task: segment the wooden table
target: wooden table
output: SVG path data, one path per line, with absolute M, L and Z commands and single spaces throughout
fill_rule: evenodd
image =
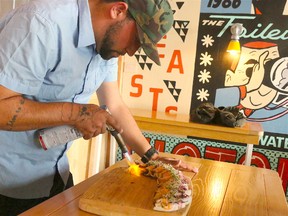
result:
M 285 196 L 278 173 L 272 170 L 228 163 L 204 159 L 173 155 L 166 153 L 161 153 L 162 156 L 175 157 L 179 158 L 199 168 L 199 173 L 192 175 L 193 193 L 192 203 L 188 215 L 191 216 L 204 216 L 231 215 L 236 216 L 241 215 L 247 215 L 266 216 L 264 215 L 277 216 L 288 216 L 288 210 Z M 123 166 L 127 166 L 126 161 L 121 161 L 92 177 L 56 196 L 25 212 L 20 216 L 34 216 L 39 215 L 43 216 L 47 215 L 52 216 L 71 216 L 75 215 L 82 216 L 89 216 L 90 214 L 79 209 L 78 204 L 81 196 L 97 179 L 113 169 Z M 133 155 L 134 158 L 139 156 Z M 172 214 L 164 214 L 168 216 Z
M 260 139 L 263 134 L 263 130 L 261 124 L 254 122 L 248 122 L 243 126 L 234 128 L 222 126 L 207 124 L 195 123 L 189 121 L 190 116 L 182 114 L 171 114 L 163 112 L 159 112 L 143 110 L 139 109 L 130 109 L 140 129 L 144 131 L 148 131 L 160 133 L 189 136 L 208 139 L 218 140 L 239 143 L 247 144 L 246 150 L 245 161 L 245 165 L 251 165 L 252 154 L 253 150 L 253 145 L 258 145 Z

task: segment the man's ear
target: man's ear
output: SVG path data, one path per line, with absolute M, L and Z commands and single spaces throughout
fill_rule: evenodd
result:
M 110 9 L 110 15 L 112 19 L 119 19 L 119 18 L 121 19 L 126 18 L 126 15 L 128 11 L 128 7 L 127 3 L 123 2 L 117 2 L 113 3 L 113 4 Z

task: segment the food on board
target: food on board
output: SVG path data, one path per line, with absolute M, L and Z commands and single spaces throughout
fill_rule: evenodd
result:
M 180 171 L 175 169 L 172 165 L 163 163 L 162 161 L 152 160 L 145 164 L 141 164 L 140 167 L 143 175 L 155 178 L 157 179 L 157 189 L 154 196 L 154 210 L 167 212 L 174 211 L 181 209 L 187 206 L 192 200 L 192 186 L 191 179 L 187 177 Z

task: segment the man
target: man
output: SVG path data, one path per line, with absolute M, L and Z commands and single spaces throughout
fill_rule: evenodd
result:
M 173 20 L 173 14 L 167 0 L 41 0 L 30 2 L 11 12 L 0 21 L 0 166 L 0 215 L 16 215 L 73 185 L 65 153 L 71 144 L 61 145 L 44 151 L 38 141 L 37 136 L 37 129 L 66 125 L 74 127 L 83 134 L 84 139 L 89 139 L 105 132 L 107 123 L 122 133 L 124 141 L 129 146 L 146 161 L 158 158 L 157 151 L 151 147 L 142 134 L 122 100 L 119 93 L 117 83 L 117 57 L 126 53 L 131 56 L 141 47 L 152 60 L 160 64 L 158 54 L 155 45 L 171 28 Z M 100 105 L 107 105 L 112 115 L 93 104 L 87 104 L 90 97 L 96 91 Z

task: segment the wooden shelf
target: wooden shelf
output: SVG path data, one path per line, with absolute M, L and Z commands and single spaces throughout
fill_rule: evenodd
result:
M 161 133 L 165 133 L 173 135 L 181 135 L 218 140 L 234 142 L 238 143 L 251 144 L 258 145 L 259 139 L 263 134 L 263 130 L 261 124 L 253 122 L 246 122 L 243 127 L 234 127 L 236 128 L 215 125 L 190 122 L 189 119 L 189 115 L 177 114 L 172 114 L 161 112 L 150 111 L 138 109 L 130 109 L 137 123 L 141 130 L 154 132 Z

